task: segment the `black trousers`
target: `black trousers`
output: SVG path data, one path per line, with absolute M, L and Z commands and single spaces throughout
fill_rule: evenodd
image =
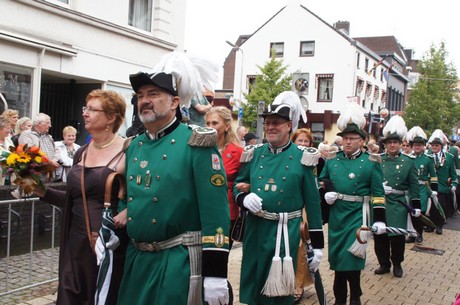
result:
M 350 300 L 358 300 L 362 294 L 360 283 L 360 279 L 361 271 L 359 270 L 354 270 L 352 271 L 335 271 L 335 274 L 333 286 L 334 295 L 337 303 L 341 303 L 346 304 L 348 290 L 347 281 L 349 282 L 350 286 Z
M 387 234 L 383 234 L 381 235 L 374 235 L 374 247 L 376 255 L 380 265 L 384 267 L 390 267 L 392 263 L 397 266 L 401 265 L 402 261 L 404 261 L 405 243 L 405 235 L 389 236 Z
M 432 220 L 435 225 L 442 228 L 445 222 L 444 218 L 441 215 L 438 209 L 432 201 L 431 207 L 429 213 L 429 219 Z M 438 193 L 438 200 L 440 203 L 441 207 L 443 210 L 444 212 L 443 204 L 442 204 Z
M 438 195 L 438 199 L 442 207 L 443 207 L 446 218 L 448 218 L 452 216 L 454 214 L 455 210 L 453 205 L 453 201 L 451 193 L 440 193 L 439 191 Z
M 423 228 L 424 224 L 420 219 L 419 217 L 415 217 L 411 216 L 411 218 L 413 226 L 417 233 L 421 236 L 423 236 Z M 425 215 L 425 213 L 421 213 L 424 215 Z

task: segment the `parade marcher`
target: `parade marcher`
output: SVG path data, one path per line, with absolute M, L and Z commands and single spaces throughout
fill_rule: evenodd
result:
M 388 226 L 407 229 L 409 224 L 409 228 L 412 229 L 412 224 L 410 216 L 406 207 L 410 198 L 411 206 L 415 209 L 414 218 L 421 215 L 418 178 L 414 155 L 408 156 L 401 152 L 401 147 L 402 141 L 407 132 L 407 128 L 403 119 L 398 115 L 394 115 L 387 123 L 383 131 L 384 138 L 383 142 L 386 148 L 386 153 L 382 154 L 382 166 L 386 204 L 386 218 Z M 393 264 L 393 272 L 394 276 L 400 278 L 403 274 L 403 270 L 401 264 L 404 260 L 405 244 L 405 239 L 404 235 L 397 235 L 389 233 L 375 236 L 374 241 L 375 251 L 380 267 L 373 272 L 379 275 L 390 272 L 391 264 Z
M 427 139 L 425 132 L 419 126 L 415 126 L 407 132 L 405 138 L 411 146 L 415 156 L 415 161 L 418 173 L 418 177 L 420 197 L 420 207 L 422 214 L 429 214 L 430 208 L 436 209 L 436 207 L 431 204 L 432 199 L 430 198 L 437 196 L 438 186 L 438 181 L 434 162 L 433 155 L 425 154 Z M 419 235 L 416 237 L 409 237 L 406 242 L 412 242 L 423 243 L 423 223 L 421 222 L 419 217 L 412 217 L 413 225 Z
M 453 155 L 442 150 L 444 134 L 441 130 L 435 130 L 428 141 L 431 147 L 431 152 L 434 154 L 435 166 L 438 178 L 438 198 L 445 215 L 447 218 L 453 215 L 454 209 L 451 194 L 454 194 L 458 183 L 457 178 L 457 174 L 455 168 Z M 442 234 L 442 230 L 445 220 L 442 218 L 438 217 L 438 213 L 434 213 L 431 217 L 436 226 L 436 234 Z M 432 229 L 427 229 L 426 232 L 432 232 Z
M 295 93 L 286 91 L 278 95 L 263 116 L 268 143 L 245 147 L 241 160 L 243 164 L 235 183 L 242 182 L 250 183 L 250 192 L 238 192 L 235 187 L 236 200 L 239 205 L 250 212 L 246 219 L 243 247 L 240 288 L 240 302 L 251 305 L 268 304 L 291 305 L 293 301 L 295 274 L 294 265 L 300 240 L 300 224 L 302 220 L 302 208 L 306 209 L 307 218 L 315 254 L 308 266 L 313 270 L 317 270 L 321 260 L 324 241 L 321 216 L 320 201 L 314 170 L 318 158 L 317 149 L 311 148 L 299 147 L 289 140 L 289 133 L 297 128 L 300 115 L 305 118 L 299 97 Z
M 362 225 L 369 226 L 372 222 L 378 229 L 376 234 L 382 234 L 386 232 L 385 217 L 385 207 L 382 172 L 380 164 L 380 156 L 363 152 L 362 148 L 367 135 L 363 130 L 365 123 L 364 111 L 357 103 L 350 103 L 341 114 L 337 122 L 337 126 L 341 131 L 338 135 L 342 137 L 343 150 L 337 153 L 335 157 L 327 160 L 318 180 L 329 179 L 334 187 L 334 192 L 329 192 L 325 194 L 326 201 L 331 205 L 329 213 L 328 232 L 329 258 L 330 267 L 335 273 L 333 288 L 335 299 L 335 305 L 343 305 L 347 303 L 348 282 L 350 286 L 350 305 L 361 305 L 360 297 L 362 293 L 360 282 L 361 271 L 365 266 L 365 257 L 359 257 L 354 255 L 348 250 L 353 244 L 356 238 L 356 232 Z
M 126 253 L 125 271 L 120 290 L 118 303 L 123 305 L 134 304 L 138 305 L 203 304 L 202 291 L 204 291 L 204 301 L 211 305 L 229 303 L 227 272 L 230 221 L 225 172 L 217 147 L 217 133 L 215 129 L 199 127 L 195 129 L 179 122 L 176 115 L 181 103 L 188 104 L 192 96 L 200 93 L 203 86 L 202 79 L 197 78 L 198 73 L 188 74 L 196 69 L 184 53 L 173 52 L 164 56 L 151 73 L 140 72 L 129 76 L 131 84 L 137 95 L 139 116 L 147 131 L 134 138 L 126 153 L 127 203 L 127 231 L 131 240 Z

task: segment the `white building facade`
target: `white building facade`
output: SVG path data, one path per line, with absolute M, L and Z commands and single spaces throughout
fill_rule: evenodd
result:
M 264 66 L 270 59 L 271 49 L 275 50 L 277 58 L 283 61 L 283 65 L 288 66 L 286 73 L 293 75 L 293 90 L 298 91 L 306 109 L 309 121 L 307 127 L 311 128 L 317 142 L 326 139 L 332 140 L 338 131 L 335 124 L 340 113 L 349 101 L 357 102 L 369 112 L 377 114 L 385 106 L 389 64 L 385 61 L 381 61 L 382 57 L 358 41 L 353 40 L 347 33 L 327 23 L 305 7 L 301 5 L 299 0 L 289 0 L 287 5 L 283 8 L 252 34 L 247 36 L 240 42 L 239 47 L 242 51 L 235 48 L 234 70 L 230 69 L 226 70 L 224 64 L 224 73 L 234 73 L 234 96 L 240 96 L 240 89 L 247 94 L 249 87 L 249 83 L 254 80 L 256 75 L 260 73 L 258 66 Z M 375 133 L 378 123 L 371 127 Z
M 60 138 L 62 127 L 73 124 L 81 133 L 78 139 L 81 143 L 86 131 L 82 127 L 81 110 L 85 97 L 91 90 L 99 88 L 117 91 L 124 95 L 127 102 L 127 123 L 122 127 L 121 134 L 129 126 L 132 113 L 131 97 L 133 92 L 129 83 L 129 74 L 151 70 L 161 56 L 174 50 L 183 50 L 185 21 L 185 0 L 99 0 L 95 1 L 79 0 L 1 0 L 2 17 L 0 21 L 0 94 L 2 112 L 6 107 L 18 110 L 21 116 L 32 117 L 39 112 L 45 112 L 51 116 L 53 124 L 52 132 L 55 138 Z

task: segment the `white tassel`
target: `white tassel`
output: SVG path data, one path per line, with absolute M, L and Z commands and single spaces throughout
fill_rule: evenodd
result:
M 371 231 L 360 230 L 360 236 L 361 240 L 366 242 L 362 244 L 356 240 L 355 241 L 348 249 L 348 251 L 356 257 L 364 259 L 366 256 L 366 252 L 368 245 L 368 241 L 372 235 Z
M 267 280 L 261 292 L 265 295 L 271 297 L 285 295 L 285 288 L 283 279 L 282 274 L 282 262 L 280 256 L 276 257 L 273 257 L 272 262 Z
M 290 255 L 289 233 L 288 230 L 288 213 L 283 213 L 284 215 L 283 230 L 285 250 L 285 256 L 283 260 L 283 275 L 285 290 L 285 295 L 290 295 L 294 294 L 295 288 L 295 274 L 294 270 L 292 257 Z

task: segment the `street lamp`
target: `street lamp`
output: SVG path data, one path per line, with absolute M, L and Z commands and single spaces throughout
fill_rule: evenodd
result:
M 242 98 L 242 93 L 243 75 L 243 63 L 244 53 L 242 49 L 240 47 L 229 41 L 226 41 L 227 44 L 240 51 L 241 51 L 241 59 L 240 76 L 240 80 L 239 97 L 240 107 L 238 108 L 241 108 Z M 238 119 L 238 125 L 242 125 L 242 121 L 239 116 Z M 239 110 L 240 112 L 240 109 Z

